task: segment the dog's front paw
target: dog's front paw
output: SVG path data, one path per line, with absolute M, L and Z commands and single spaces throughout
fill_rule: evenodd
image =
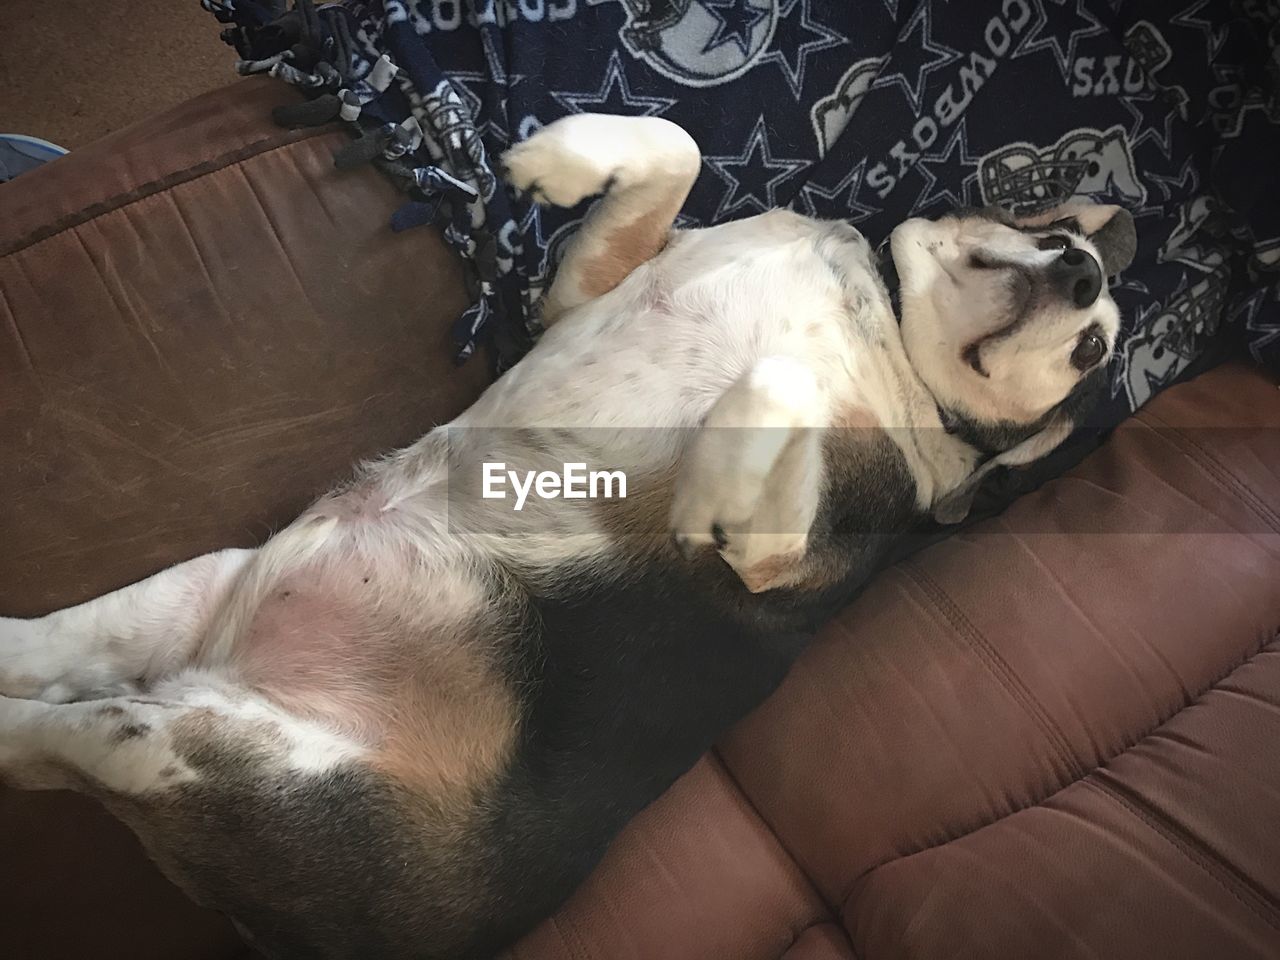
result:
M 718 551 L 728 545 L 729 537 L 723 521 L 718 517 L 713 503 L 697 502 L 708 498 L 677 496 L 672 511 L 670 533 L 672 543 L 685 559 L 691 559 L 701 550 L 712 548 Z
M 752 529 L 758 518 L 749 518 L 741 523 L 713 520 L 696 528 L 687 528 L 688 521 L 674 521 L 671 533 L 672 541 L 678 551 L 687 559 L 692 559 L 701 551 L 712 547 L 734 571 L 751 592 L 760 592 L 789 583 L 791 572 L 797 569 L 806 556 L 808 545 L 808 532 L 762 532 Z
M 766 485 L 746 472 L 726 472 L 713 477 L 703 468 L 697 481 L 686 482 L 677 491 L 671 512 L 671 540 L 677 550 L 688 560 L 705 551 L 714 550 L 735 572 L 751 592 L 759 592 L 789 583 L 789 574 L 798 568 L 808 550 L 808 523 L 802 524 L 790 504 L 778 504 L 768 495 Z
M 695 141 L 678 126 L 660 118 L 578 114 L 558 119 L 507 151 L 502 158 L 508 182 L 531 195 L 536 202 L 569 208 L 592 196 L 651 179 L 665 171 L 682 175 L 698 168 L 701 159 Z

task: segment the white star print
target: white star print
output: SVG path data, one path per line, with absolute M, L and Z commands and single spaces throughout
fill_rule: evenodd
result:
M 616 48 L 611 54 L 599 87 L 595 90 L 586 92 L 550 91 L 550 96 L 570 113 L 601 112 L 639 116 L 659 116 L 678 101 L 672 98 L 645 96 L 634 93 L 626 75 L 619 52 Z
M 1064 82 L 1069 81 L 1071 67 L 1075 60 L 1080 41 L 1089 37 L 1108 33 L 1107 28 L 1100 23 L 1092 13 L 1084 8 L 1085 0 L 1075 0 L 1075 18 L 1085 23 L 1068 33 L 1056 25 L 1041 39 L 1040 34 L 1044 32 L 1049 20 L 1045 5 L 1039 7 L 1039 18 L 1019 44 L 1011 59 L 1017 59 L 1041 50 L 1048 50 L 1054 57 Z M 1052 3 L 1065 12 L 1072 0 L 1041 0 L 1045 4 Z M 1061 41 L 1066 32 L 1066 49 Z
M 905 48 L 909 50 L 907 38 L 916 32 L 920 32 L 920 43 L 918 49 L 934 54 L 934 58 L 921 66 L 910 65 L 909 69 L 915 78 L 914 86 L 908 81 L 903 71 L 883 74 L 872 84 L 872 90 L 892 86 L 900 86 L 915 112 L 920 114 L 924 88 L 931 73 L 961 58 L 962 54 L 954 49 L 933 41 L 931 34 L 932 19 L 931 12 L 932 4 L 926 0 L 921 0 L 918 9 L 906 26 L 894 54 L 890 55 L 889 65 L 893 65 L 898 52 Z
M 1148 141 L 1152 142 L 1160 151 L 1166 160 L 1172 160 L 1171 145 L 1173 120 L 1179 115 L 1178 106 L 1169 103 L 1157 94 L 1127 96 L 1120 99 L 1121 104 L 1134 120 L 1128 131 L 1128 137 L 1132 151 L 1136 151 L 1137 147 Z M 1147 119 L 1135 105 L 1133 101 L 1144 102 L 1158 101 L 1165 109 L 1163 124 L 1163 136 L 1155 125 L 1147 125 Z
M 745 208 L 762 213 L 778 206 L 777 192 L 779 187 L 794 174 L 809 165 L 805 160 L 774 158 L 763 116 L 757 120 L 750 136 L 739 154 L 735 156 L 705 156 L 704 161 L 707 168 L 727 186 L 711 219 L 715 223 L 736 215 Z M 764 194 L 763 198 L 751 189 L 746 189 L 732 170 L 750 171 L 760 169 L 776 173 L 762 187 Z
M 471 71 L 450 71 L 449 77 L 455 90 L 466 103 L 476 124 L 476 128 L 482 138 L 491 139 L 501 146 L 509 145 L 512 141 L 511 132 L 505 127 L 508 101 L 511 91 L 520 83 L 528 79 L 528 75 L 512 73 L 508 75 L 503 57 L 494 44 L 494 30 L 481 30 L 482 46 L 489 72 Z M 496 86 L 502 89 L 498 97 L 496 110 L 485 110 L 485 94 L 489 86 Z
M 1179 195 L 1190 196 L 1199 192 L 1199 175 L 1195 168 L 1195 156 L 1188 156 L 1182 166 L 1181 170 L 1177 176 L 1163 176 L 1152 173 L 1147 177 L 1159 187 L 1166 200 L 1172 199 L 1175 194 L 1173 188 L 1178 188 Z
M 811 18 L 810 0 L 790 0 L 779 10 L 778 23 L 774 36 L 774 44 L 778 45 L 784 25 L 791 26 L 791 17 L 799 9 L 798 29 L 816 37 L 798 45 L 794 55 L 794 63 L 788 60 L 786 52 L 780 49 L 773 49 L 760 59 L 761 63 L 776 62 L 788 84 L 795 99 L 800 100 L 805 80 L 808 57 L 820 51 L 832 48 L 848 42 L 847 38 Z
M 813 217 L 842 217 L 859 223 L 878 213 L 879 209 L 862 204 L 855 199 L 862 188 L 867 160 L 863 158 L 841 180 L 834 188 L 827 188 L 811 181 L 805 184 L 798 193 L 792 205 L 799 206 L 806 215 Z M 815 200 L 836 201 L 836 209 L 818 204 Z
M 1201 32 L 1204 37 L 1209 62 L 1214 62 L 1226 39 L 1225 30 L 1217 28 L 1212 22 L 1206 19 L 1192 16 L 1208 5 L 1209 0 L 1196 0 L 1192 4 L 1170 20 L 1171 24 Z
M 478 72 L 453 71 L 449 76 L 452 86 L 469 110 L 481 137 L 486 140 L 492 139 L 500 148 L 511 144 L 511 136 L 505 125 L 509 88 L 503 89 L 499 97 L 496 110 L 485 110 L 484 90 L 492 81 L 488 75 Z
M 947 200 L 951 210 L 969 205 L 969 198 L 972 194 L 971 185 L 977 183 L 977 168 L 980 158 L 969 154 L 966 119 L 961 119 L 956 125 L 946 143 L 934 153 L 922 155 L 916 167 L 927 182 L 916 199 L 911 210 L 911 216 L 924 211 L 941 200 Z M 961 168 L 968 167 L 973 171 L 963 176 L 954 190 L 949 185 L 934 191 L 940 179 L 931 169 L 930 164 L 946 164 L 948 168 L 957 165 L 951 158 L 958 145 L 960 152 L 958 163 Z M 955 183 L 955 178 L 948 175 L 947 183 Z

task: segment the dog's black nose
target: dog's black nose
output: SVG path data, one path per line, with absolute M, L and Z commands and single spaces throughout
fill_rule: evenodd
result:
M 1103 282 L 1101 271 L 1096 259 L 1083 250 L 1073 248 L 1065 251 L 1048 266 L 1048 279 L 1053 288 L 1077 307 L 1082 309 L 1091 306 L 1101 293 Z

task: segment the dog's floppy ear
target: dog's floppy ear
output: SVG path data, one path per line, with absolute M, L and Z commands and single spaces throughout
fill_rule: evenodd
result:
M 1136 253 L 1137 245 L 1136 231 L 1132 215 L 1121 206 L 1096 204 L 1085 200 L 1074 200 L 1044 213 L 1015 220 L 1020 227 L 1040 228 L 1064 221 L 1073 221 L 1098 250 L 1104 272 L 1109 277 L 1117 275 L 1131 263 Z
M 957 488 L 937 502 L 933 508 L 934 519 L 940 524 L 953 525 L 961 522 L 967 517 L 982 481 L 997 468 L 1022 466 L 1044 457 L 1058 447 L 1073 431 L 1075 424 L 1074 417 L 1064 409 L 1054 413 L 1042 429 L 1013 447 L 993 457 L 976 470 Z
M 1077 427 L 1085 424 L 1088 413 L 1105 393 L 1109 382 L 1105 367 L 1099 367 L 1086 376 L 1069 395 L 1048 414 L 1036 432 L 1009 449 L 998 454 L 980 467 L 953 491 L 939 500 L 933 507 L 933 516 L 938 523 L 948 525 L 959 523 L 967 517 L 979 488 L 986 477 L 998 468 L 1024 466 L 1050 454 L 1068 438 Z

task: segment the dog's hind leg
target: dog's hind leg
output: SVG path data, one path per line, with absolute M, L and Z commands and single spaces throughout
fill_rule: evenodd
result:
M 0 695 L 55 702 L 105 697 L 130 692 L 187 664 L 194 655 L 213 614 L 234 585 L 255 550 L 229 549 L 195 558 L 102 597 L 34 619 L 0 618 Z
M 753 593 L 786 585 L 807 551 L 809 533 L 819 508 L 823 474 L 822 427 L 827 414 L 823 392 L 810 370 L 797 360 L 771 356 L 758 362 L 718 399 L 687 449 L 675 490 L 671 520 L 673 539 L 685 555 L 712 545 Z
M 284 769 L 315 773 L 359 756 L 364 751 L 355 743 L 292 716 L 246 690 L 230 687 L 224 690 L 184 683 L 162 685 L 154 697 L 123 696 L 64 705 L 0 696 L 0 781 L 22 789 L 71 789 L 109 797 L 135 796 L 196 782 L 215 769 L 222 753 L 244 765 L 248 757 Z
M 666 245 L 674 221 L 699 172 L 701 159 L 698 146 L 683 129 L 664 119 L 583 114 L 566 117 L 552 123 L 506 153 L 503 158 L 509 183 L 530 193 L 537 202 L 571 208 L 591 196 L 604 195 L 590 211 L 559 266 L 555 280 L 542 301 L 542 323 L 549 327 L 566 311 L 613 289 L 637 267 L 655 256 Z
M 193 778 L 193 771 L 179 757 L 174 745 L 175 721 L 189 709 L 176 701 L 122 697 L 70 704 L 52 704 L 34 700 L 0 697 L 0 781 L 20 789 L 75 789 L 89 792 L 97 788 L 113 794 L 136 795 L 167 786 L 176 786 Z

